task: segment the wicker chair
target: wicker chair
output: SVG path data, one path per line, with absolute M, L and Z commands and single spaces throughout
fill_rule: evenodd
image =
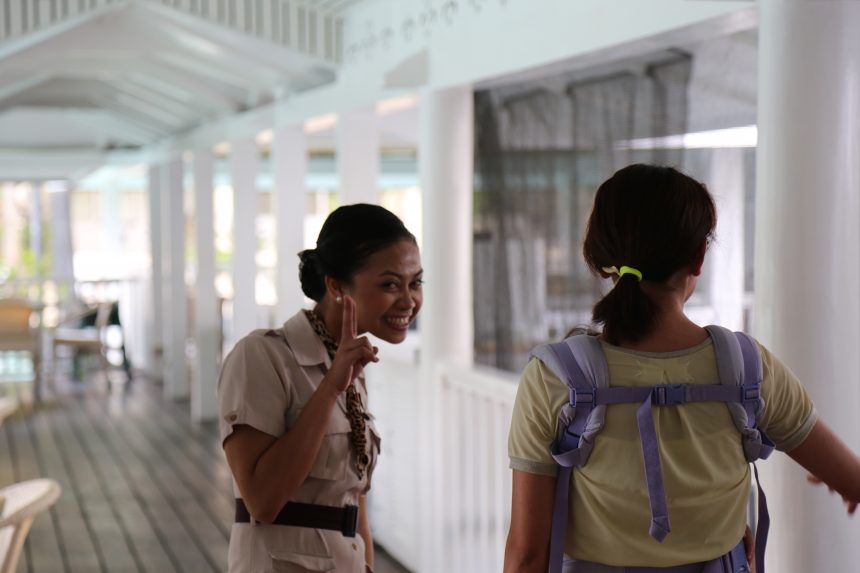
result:
M 47 509 L 56 502 L 62 490 L 56 481 L 49 479 L 35 479 L 14 484 L 0 489 L 0 573 L 14 573 L 25 539 L 36 516 Z

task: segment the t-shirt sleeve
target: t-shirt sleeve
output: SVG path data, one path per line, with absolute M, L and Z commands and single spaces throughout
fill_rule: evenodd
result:
M 552 476 L 557 475 L 557 465 L 550 453 L 550 446 L 555 437 L 558 412 L 566 397 L 565 386 L 539 359 L 533 359 L 525 368 L 517 390 L 508 442 L 510 468 L 530 473 Z
M 247 425 L 274 437 L 279 437 L 286 431 L 285 416 L 290 404 L 290 397 L 271 353 L 275 351 L 262 336 L 249 336 L 240 340 L 224 361 L 218 383 L 219 427 L 222 444 L 237 425 Z
M 805 440 L 818 418 L 814 403 L 800 381 L 793 372 L 766 348 L 759 343 L 763 366 L 762 396 L 765 404 L 763 414 L 759 425 L 780 451 L 789 452 Z

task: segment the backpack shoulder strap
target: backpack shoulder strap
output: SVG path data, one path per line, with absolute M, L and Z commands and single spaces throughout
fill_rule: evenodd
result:
M 532 351 L 531 356 L 540 359 L 569 389 L 569 399 L 559 413 L 556 441 L 551 445 L 551 454 L 560 467 L 556 483 L 551 533 L 549 572 L 562 573 L 564 547 L 568 521 L 569 495 L 572 468 L 584 465 L 593 447 L 593 438 L 603 427 L 606 405 L 595 405 L 595 391 L 599 388 L 608 388 L 608 367 L 599 341 L 592 336 L 578 335 L 558 343 L 541 346 Z
M 535 348 L 530 356 L 538 358 L 563 382 L 569 387 L 569 399 L 559 413 L 556 440 L 552 447 L 552 455 L 562 467 L 576 467 L 584 465 L 593 447 L 594 436 L 602 429 L 605 415 L 605 405 L 597 405 L 595 401 L 595 389 L 608 387 L 608 367 L 599 341 L 594 337 L 586 335 L 578 335 L 559 342 L 545 345 Z
M 720 384 L 741 387 L 739 401 L 726 403 L 735 425 L 743 437 L 744 452 L 748 461 L 767 458 L 773 452 L 773 444 L 757 427 L 764 405 L 761 395 L 761 385 L 763 377 L 763 370 L 759 348 L 753 338 L 742 332 L 732 332 L 722 327 L 713 325 L 705 327 L 713 341 L 718 369 Z

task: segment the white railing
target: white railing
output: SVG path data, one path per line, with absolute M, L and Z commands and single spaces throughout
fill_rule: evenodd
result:
M 383 438 L 382 455 L 375 476 L 369 503 L 375 538 L 394 556 L 413 571 L 422 570 L 421 555 L 430 550 L 434 557 L 433 571 L 481 573 L 501 570 L 505 542 L 510 520 L 510 473 L 507 454 L 507 437 L 516 389 L 516 375 L 484 368 L 460 368 L 445 364 L 438 365 L 433 382 L 439 402 L 437 409 L 421 402 L 419 366 L 384 359 L 368 373 L 370 408 L 376 416 L 376 424 Z M 424 456 L 432 456 L 432 488 L 439 494 L 430 515 L 422 514 L 421 497 L 434 494 L 420 490 L 419 484 L 426 483 L 418 472 L 429 466 Z M 428 451 L 421 451 L 421 416 L 428 412 L 438 412 L 430 423 L 433 442 L 442 446 Z
M 367 371 L 370 400 L 369 409 L 376 417 L 376 426 L 382 438 L 382 455 L 373 478 L 373 488 L 368 500 L 374 536 L 395 558 L 414 571 L 418 571 L 421 545 L 427 522 L 421 517 L 419 499 L 421 456 L 426 453 L 419 451 L 420 436 L 419 415 L 419 367 L 402 362 L 383 359 Z
M 508 467 L 507 440 L 516 389 L 516 377 L 508 373 L 487 369 L 466 369 L 444 366 L 440 369 L 441 397 L 442 462 L 441 467 L 443 496 L 440 502 L 443 547 L 439 553 L 439 571 L 486 572 L 501 572 L 505 541 L 510 521 L 511 473 Z

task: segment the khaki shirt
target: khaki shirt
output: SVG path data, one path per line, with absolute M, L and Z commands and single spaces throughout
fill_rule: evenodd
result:
M 222 444 L 236 425 L 246 425 L 277 438 L 288 432 L 319 385 L 331 362 L 327 352 L 304 313 L 300 311 L 285 323 L 282 329 L 257 330 L 240 340 L 224 362 L 218 383 L 219 425 Z M 364 543 L 360 535 L 350 539 L 337 531 L 253 523 L 233 523 L 228 558 L 229 573 L 329 571 L 349 573 L 364 573 L 366 569 Z M 292 501 L 333 506 L 358 505 L 358 498 L 370 489 L 370 479 L 380 450 L 380 439 L 371 418 L 367 424 L 370 461 L 364 478 L 360 479 L 355 469 L 355 456 L 350 444 L 350 425 L 346 413 L 345 393 L 339 396 L 321 447 L 309 475 L 293 496 Z M 359 378 L 355 383 L 364 404 L 368 403 L 364 380 Z M 234 478 L 233 488 L 236 498 L 242 497 Z

